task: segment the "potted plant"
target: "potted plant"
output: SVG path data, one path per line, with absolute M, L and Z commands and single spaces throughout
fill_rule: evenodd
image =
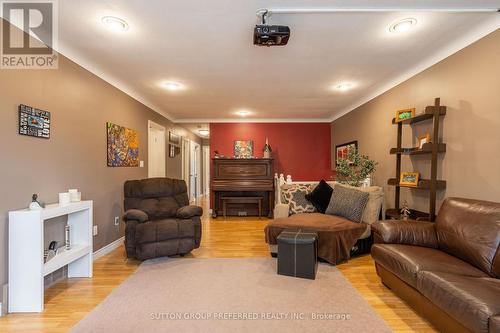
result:
M 348 150 L 347 158 L 338 158 L 336 168 L 337 176 L 340 182 L 346 183 L 351 186 L 360 187 L 365 180 L 376 170 L 376 166 L 378 163 L 373 160 L 371 160 L 368 156 L 360 154 L 357 149 L 352 148 Z

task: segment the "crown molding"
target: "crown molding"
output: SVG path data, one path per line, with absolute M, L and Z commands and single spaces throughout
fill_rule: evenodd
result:
M 328 123 L 332 121 L 328 118 L 205 118 L 201 119 L 175 119 L 175 122 L 179 124 L 196 123 Z
M 500 15 L 497 15 L 489 20 L 487 20 L 481 25 L 453 43 L 423 61 L 405 73 L 383 85 L 381 88 L 375 89 L 356 102 L 336 113 L 329 119 L 332 122 L 342 117 L 357 108 L 363 105 L 413 77 L 429 68 L 463 49 L 496 30 L 500 29 Z

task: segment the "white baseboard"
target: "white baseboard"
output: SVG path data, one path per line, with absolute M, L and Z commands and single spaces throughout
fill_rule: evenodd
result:
M 125 238 L 124 236 L 107 245 L 98 250 L 93 253 L 93 260 L 96 260 L 101 257 L 111 252 L 116 249 L 122 244 L 123 244 Z

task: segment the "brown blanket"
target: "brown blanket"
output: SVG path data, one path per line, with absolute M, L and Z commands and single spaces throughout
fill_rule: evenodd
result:
M 352 222 L 342 217 L 317 213 L 304 213 L 293 215 L 287 218 L 276 219 L 271 221 L 264 229 L 267 244 L 276 244 L 278 235 L 285 229 L 298 229 L 314 231 L 318 232 L 318 256 L 332 264 L 337 264 L 350 259 L 350 251 L 358 239 L 364 232 L 368 228 L 366 224 Z

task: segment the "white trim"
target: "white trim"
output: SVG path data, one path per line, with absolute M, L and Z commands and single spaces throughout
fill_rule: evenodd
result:
M 401 6 L 399 7 L 388 7 L 384 8 L 366 7 L 358 7 L 344 8 L 340 7 L 334 8 L 274 8 L 260 9 L 255 13 L 259 17 L 266 12 L 268 17 L 274 14 L 312 14 L 335 13 L 368 13 L 401 12 L 427 12 L 450 13 L 483 13 L 496 12 L 500 10 L 499 6 L 485 7 L 461 7 L 443 8 L 417 7 Z
M 93 253 L 93 259 L 94 261 L 113 251 L 119 247 L 124 243 L 125 238 L 124 236 L 101 248 Z

